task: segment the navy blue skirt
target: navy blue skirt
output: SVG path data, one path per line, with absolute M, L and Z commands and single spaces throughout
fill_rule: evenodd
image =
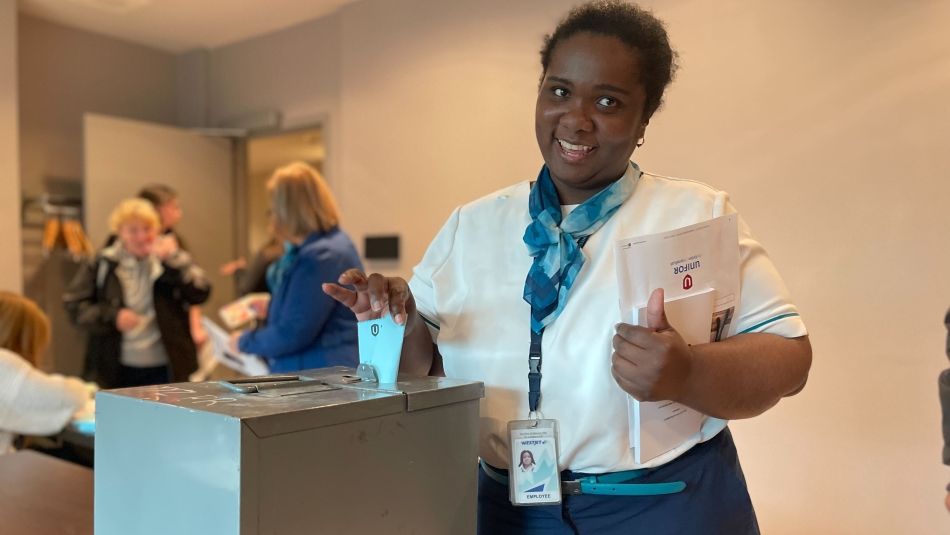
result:
M 532 535 L 695 534 L 759 535 L 759 530 L 755 514 L 730 431 L 726 428 L 711 440 L 697 445 L 676 460 L 650 471 L 636 480 L 637 484 L 684 481 L 687 487 L 681 493 L 658 496 L 619 496 L 585 495 L 564 496 L 561 506 L 514 507 L 510 504 L 508 488 L 487 475 L 483 469 L 479 469 L 477 531 L 479 535 Z M 567 471 L 561 474 L 565 480 L 575 479 L 575 475 Z

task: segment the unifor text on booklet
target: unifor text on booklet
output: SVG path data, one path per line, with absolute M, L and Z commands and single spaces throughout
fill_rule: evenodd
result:
M 739 300 L 738 214 L 730 214 L 701 223 L 661 233 L 620 240 L 616 244 L 617 275 L 619 284 L 622 322 L 647 327 L 646 306 L 651 293 L 658 288 L 664 288 L 666 318 L 688 344 L 694 345 L 722 340 L 732 334 L 734 313 Z M 630 444 L 636 462 L 642 464 L 669 452 L 699 433 L 707 416 L 673 401 L 641 402 L 629 397 Z

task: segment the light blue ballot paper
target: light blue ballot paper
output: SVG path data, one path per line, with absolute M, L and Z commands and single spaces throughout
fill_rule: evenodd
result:
M 399 366 L 405 326 L 395 323 L 388 311 L 382 318 L 358 322 L 358 339 L 360 363 L 371 365 L 375 369 L 379 384 L 392 384 L 396 383 Z

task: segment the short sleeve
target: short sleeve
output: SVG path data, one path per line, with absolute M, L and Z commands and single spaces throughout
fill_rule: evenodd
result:
M 433 340 L 437 340 L 441 322 L 438 306 L 438 291 L 433 283 L 434 279 L 447 263 L 453 252 L 459 225 L 460 209 L 456 208 L 428 247 L 421 261 L 413 270 L 413 275 L 409 283 L 418 311 L 428 327 Z
M 740 215 L 738 221 L 740 265 L 740 303 L 736 313 L 734 333 L 738 334 L 753 333 L 770 333 L 789 338 L 801 337 L 808 334 L 798 310 L 792 301 L 786 286 L 763 246 L 754 239 L 748 226 Z M 737 212 L 724 193 L 722 203 L 717 203 L 717 216 Z

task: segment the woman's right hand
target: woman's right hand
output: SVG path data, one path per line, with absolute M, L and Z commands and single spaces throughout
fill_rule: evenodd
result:
M 397 324 L 406 325 L 408 319 L 416 317 L 416 306 L 407 282 L 399 277 L 388 277 L 375 273 L 367 276 L 363 271 L 354 268 L 346 271 L 339 277 L 338 284 L 326 283 L 321 287 L 326 294 L 348 307 L 355 314 L 358 321 L 380 318 L 387 308 Z M 353 290 L 343 287 L 343 285 L 352 286 Z
M 116 328 L 121 332 L 126 332 L 133 329 L 138 326 L 141 321 L 141 317 L 133 311 L 127 308 L 121 308 L 118 313 L 115 320 Z

